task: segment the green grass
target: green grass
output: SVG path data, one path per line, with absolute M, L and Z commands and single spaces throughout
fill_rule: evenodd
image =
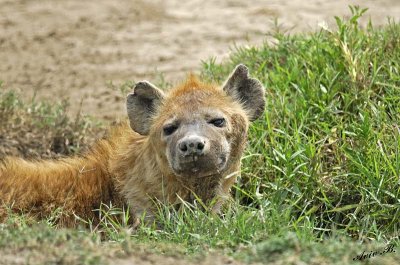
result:
M 178 255 L 189 254 L 196 256 L 215 252 L 248 262 L 270 262 L 276 264 L 297 264 L 301 261 L 307 264 L 354 264 L 353 258 L 362 253 L 381 250 L 388 244 L 394 244 L 397 251 L 366 260 L 378 264 L 399 264 L 400 173 L 400 25 L 392 22 L 381 28 L 374 28 L 371 24 L 364 28 L 358 25 L 357 20 L 365 10 L 352 7 L 353 17 L 348 20 L 337 19 L 337 28 L 322 30 L 312 34 L 288 36 L 278 32 L 273 32 L 274 41 L 258 47 L 238 48 L 230 59 L 218 65 L 214 60 L 204 61 L 202 76 L 207 80 L 221 82 L 238 63 L 246 63 L 250 70 L 267 88 L 267 103 L 265 115 L 250 128 L 249 145 L 242 161 L 242 176 L 233 191 L 234 200 L 222 217 L 211 215 L 190 205 L 178 211 L 160 205 L 159 219 L 162 229 L 152 226 L 142 226 L 135 232 L 130 231 L 125 218 L 116 223 L 112 216 L 121 213 L 116 209 L 104 210 L 104 219 L 100 226 L 79 232 L 72 230 L 55 230 L 46 225 L 47 237 L 54 241 L 64 233 L 78 245 L 82 237 L 94 244 L 94 248 L 101 246 L 115 248 L 128 255 L 137 244 L 144 244 L 156 252 Z M 36 239 L 37 226 L 16 229 L 11 220 L 0 228 L 0 250 L 27 248 L 29 240 Z M 66 247 L 78 257 L 80 252 L 71 244 Z M 3 106 L 4 94 L 0 94 L 0 110 Z
M 338 30 L 321 31 L 311 35 L 284 36 L 279 33 L 275 34 L 276 46 L 267 45 L 257 48 L 239 49 L 227 64 L 217 65 L 212 62 L 204 63 L 204 76 L 218 80 L 240 61 L 249 65 L 253 73 L 262 80 L 267 88 L 267 105 L 264 119 L 251 128 L 250 143 L 247 154 L 243 160 L 243 172 L 236 198 L 243 203 L 261 209 L 276 210 L 287 214 L 288 218 L 285 222 L 294 230 L 311 225 L 314 236 L 323 237 L 337 230 L 344 231 L 358 239 L 397 239 L 399 234 L 398 221 L 400 217 L 400 175 L 400 137 L 400 25 L 392 23 L 382 29 L 374 29 L 371 25 L 364 29 L 359 28 L 356 18 L 363 10 L 354 10 L 355 16 L 349 21 L 338 20 Z

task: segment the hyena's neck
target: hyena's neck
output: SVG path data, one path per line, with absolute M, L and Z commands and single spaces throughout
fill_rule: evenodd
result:
M 140 215 L 144 211 L 152 208 L 153 204 L 153 200 L 157 200 L 169 202 L 168 195 L 170 192 L 168 189 L 168 180 L 164 178 L 160 168 L 158 165 L 155 153 L 151 147 L 147 136 L 142 136 L 134 132 L 129 128 L 120 139 L 117 144 L 116 148 L 109 160 L 109 169 L 114 178 L 118 190 L 128 203 L 131 209 L 136 215 Z M 165 199 L 162 195 L 166 195 Z

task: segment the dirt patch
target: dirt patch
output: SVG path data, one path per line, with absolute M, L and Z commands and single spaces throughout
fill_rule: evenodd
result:
M 387 23 L 386 15 L 400 19 L 400 2 L 396 0 L 330 1 L 326 0 L 296 1 L 283 0 L 255 1 L 226 0 L 228 1 L 173 0 L 165 1 L 157 0 L 86 1 L 76 0 L 52 1 L 0 0 L 0 80 L 4 81 L 4 87 L 21 90 L 28 99 L 36 93 L 38 97 L 52 100 L 70 97 L 71 106 L 70 111 L 74 116 L 83 100 L 82 113 L 113 119 L 117 116 L 125 114 L 124 105 L 124 97 L 120 91 L 109 89 L 110 82 L 117 86 L 127 80 L 135 80 L 146 79 L 157 80 L 158 73 L 162 72 L 168 81 L 174 82 L 183 78 L 188 71 L 198 71 L 202 60 L 214 57 L 219 61 L 227 57 L 233 45 L 260 44 L 265 39 L 265 35 L 273 28 L 275 19 L 292 32 L 314 30 L 322 20 L 333 25 L 333 16 L 349 15 L 348 4 L 360 4 L 371 9 L 364 21 L 370 16 L 376 25 Z

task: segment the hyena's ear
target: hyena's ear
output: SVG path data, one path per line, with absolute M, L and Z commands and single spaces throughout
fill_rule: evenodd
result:
M 135 85 L 133 93 L 127 95 L 127 111 L 130 122 L 130 125 L 133 130 L 142 135 L 147 135 L 149 132 L 153 117 L 156 113 L 157 108 L 163 99 L 165 94 L 159 89 L 155 86 L 149 82 L 145 81 L 141 81 Z
M 234 70 L 231 74 L 228 79 L 223 86 L 223 90 L 229 95 L 242 104 L 248 115 L 249 120 L 253 121 L 260 117 L 264 110 L 265 104 L 265 90 L 263 86 L 259 80 L 249 77 L 249 72 L 247 67 L 243 64 L 239 64 Z

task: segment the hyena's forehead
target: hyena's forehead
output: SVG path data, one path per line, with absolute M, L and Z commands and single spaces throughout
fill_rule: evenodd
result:
M 217 108 L 227 106 L 231 104 L 232 100 L 220 87 L 204 84 L 196 84 L 198 85 L 178 87 L 168 92 L 163 103 L 164 107 L 164 110 L 170 110 L 168 109 L 176 110 L 188 108 L 210 107 Z
M 206 83 L 199 80 L 194 75 L 190 75 L 186 81 L 172 89 L 167 92 L 166 99 L 168 102 L 171 98 L 173 101 L 190 102 L 198 102 L 205 103 L 204 100 L 219 99 L 225 95 L 226 95 L 221 87 L 215 84 Z
M 230 114 L 222 109 L 218 108 L 214 108 L 201 106 L 192 107 L 192 106 L 183 111 L 180 110 L 175 112 L 171 111 L 171 112 L 165 114 L 165 118 L 163 121 L 164 124 L 173 124 L 183 122 L 189 122 L 197 120 L 210 120 L 214 118 L 226 118 Z
M 202 118 L 212 118 L 216 116 L 224 116 L 228 115 L 229 111 L 233 106 L 229 99 L 224 99 L 222 94 L 218 98 L 217 95 L 209 95 L 202 93 L 189 93 L 172 99 L 170 100 L 166 100 L 160 110 L 160 116 L 164 119 L 175 119 Z

